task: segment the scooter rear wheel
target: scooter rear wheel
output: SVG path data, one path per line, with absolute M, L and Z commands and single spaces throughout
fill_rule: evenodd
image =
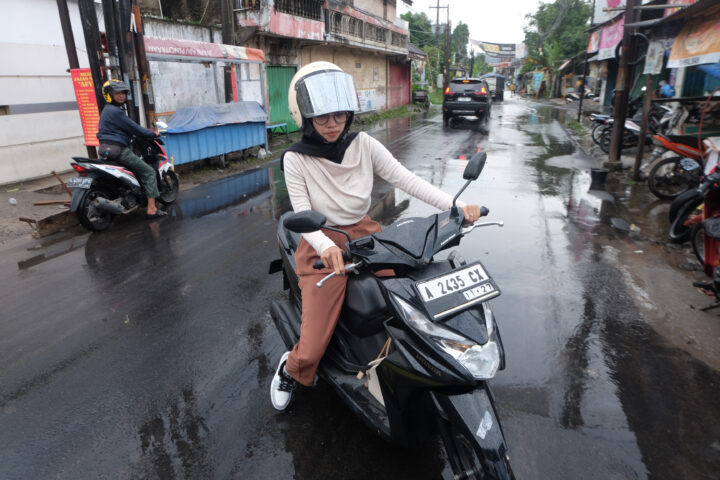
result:
M 96 231 L 101 231 L 107 229 L 112 222 L 113 215 L 107 212 L 92 208 L 92 203 L 94 199 L 99 197 L 111 199 L 111 196 L 104 190 L 93 187 L 87 191 L 84 197 L 80 202 L 79 208 L 76 213 L 78 219 L 83 226 L 89 230 Z
M 604 131 L 608 126 L 605 124 L 600 123 L 602 124 L 598 124 L 593 128 L 592 133 L 592 138 L 594 142 L 598 145 L 600 145 L 600 141 L 603 133 Z
M 600 134 L 600 138 L 599 145 L 604 153 L 609 153 L 612 133 L 612 126 L 610 126 L 603 130 Z

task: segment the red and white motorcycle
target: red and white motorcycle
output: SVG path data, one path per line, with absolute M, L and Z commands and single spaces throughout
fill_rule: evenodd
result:
M 136 177 L 128 168 L 104 158 L 96 159 L 73 157 L 72 167 L 80 176 L 69 179 L 67 186 L 73 190 L 70 210 L 76 213 L 81 224 L 89 230 L 99 231 L 107 229 L 110 225 L 114 216 L 129 213 L 137 208 L 147 204 L 147 198 L 143 189 Z M 173 166 L 162 147 L 163 143 L 159 137 L 154 139 L 133 139 L 133 148 L 142 158 L 156 170 L 158 187 L 160 194 L 157 200 L 163 204 L 171 204 L 178 198 L 179 182 Z

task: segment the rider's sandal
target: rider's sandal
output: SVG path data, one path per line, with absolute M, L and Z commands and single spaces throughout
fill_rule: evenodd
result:
M 157 210 L 157 212 L 153 214 L 146 214 L 146 219 L 156 219 L 164 217 L 168 215 L 167 213 L 161 210 Z

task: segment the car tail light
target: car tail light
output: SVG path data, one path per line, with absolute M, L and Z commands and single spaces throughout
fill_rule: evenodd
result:
M 84 167 L 76 163 L 72 163 L 71 165 L 74 170 L 81 174 L 84 174 L 88 172 L 88 170 Z
M 462 83 L 466 83 L 464 84 L 469 83 L 471 82 L 468 80 L 462 80 Z
M 450 88 L 448 87 L 446 87 L 446 89 L 444 93 L 446 95 L 448 95 L 450 92 Z

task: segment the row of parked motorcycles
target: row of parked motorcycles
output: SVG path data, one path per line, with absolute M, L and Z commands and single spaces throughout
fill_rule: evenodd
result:
M 711 281 L 695 282 L 695 286 L 703 289 L 716 298 L 716 302 L 703 310 L 720 307 L 720 172 L 718 168 L 718 153 L 720 149 L 720 139 L 709 138 L 701 141 L 698 135 L 679 135 L 671 133 L 686 113 L 681 109 L 671 108 L 665 105 L 653 103 L 648 116 L 648 132 L 643 140 L 653 147 L 650 159 L 641 166 L 641 176 L 645 177 L 649 190 L 659 199 L 672 201 L 669 211 L 669 237 L 672 242 L 681 243 L 690 242 L 693 252 Z M 608 115 L 591 114 L 589 118 L 593 125 L 592 138 L 604 152 L 608 153 L 613 126 L 613 118 Z M 640 127 L 638 123 L 643 111 L 636 106 L 634 116 L 625 120 L 622 148 L 637 146 L 640 141 Z

